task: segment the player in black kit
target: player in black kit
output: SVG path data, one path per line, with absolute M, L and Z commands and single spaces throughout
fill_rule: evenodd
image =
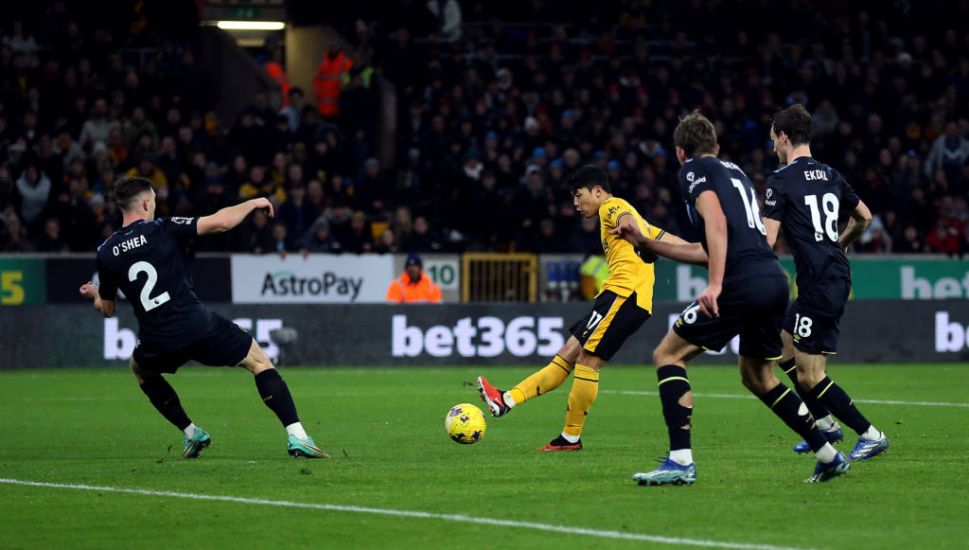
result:
M 272 217 L 272 204 L 264 198 L 253 199 L 200 218 L 171 217 L 155 219 L 155 193 L 148 179 L 134 177 L 118 180 L 114 186 L 115 199 L 123 214 L 123 226 L 98 247 L 97 260 L 100 287 L 87 283 L 80 288 L 81 295 L 94 301 L 94 307 L 107 318 L 115 313 L 118 289 L 129 299 L 139 324 L 139 342 L 129 363 L 142 390 L 159 412 L 185 434 L 183 458 L 195 458 L 212 443 L 209 434 L 192 422 L 183 409 L 176 393 L 161 374 L 173 373 L 190 359 L 211 366 L 243 366 L 253 373 L 258 391 L 264 402 L 280 419 L 288 435 L 288 453 L 294 457 L 329 458 L 306 433 L 300 422 L 288 387 L 261 348 L 251 335 L 209 309 L 196 296 L 185 271 L 183 249 L 187 241 L 195 237 L 227 231 L 237 226 L 255 209 L 266 208 Z
M 770 133 L 781 167 L 769 178 L 765 201 L 767 241 L 773 247 L 781 227 L 796 264 L 798 296 L 789 306 L 784 322 L 782 336 L 784 349 L 781 367 L 791 378 L 828 441 L 833 442 L 843 439 L 842 431 L 829 412 L 858 434 L 859 440 L 847 458 L 852 461 L 868 459 L 888 449 L 888 439 L 859 412 L 846 392 L 826 375 L 826 358 L 836 353 L 839 333 L 839 321 L 845 309 L 851 288 L 850 264 L 844 252 L 864 231 L 871 219 L 870 211 L 836 170 L 812 158 L 809 143 L 812 117 L 802 105 L 796 104 L 782 110 L 774 117 Z M 838 222 L 840 212 L 850 212 L 850 218 L 844 232 L 839 235 Z M 796 452 L 807 452 L 807 446 L 803 442 L 794 447 Z
M 657 469 L 632 476 L 642 485 L 691 484 L 697 478 L 690 443 L 692 407 L 692 394 L 685 367 L 687 363 L 705 350 L 720 350 L 735 336 L 740 334 L 739 365 L 743 383 L 792 429 L 808 441 L 818 460 L 811 481 L 825 481 L 846 471 L 850 464 L 824 438 L 801 399 L 775 377 L 773 368 L 782 351 L 780 330 L 788 299 L 787 280 L 774 253 L 768 246 L 753 186 L 747 177 L 736 165 L 718 159 L 719 148 L 713 124 L 698 112 L 682 118 L 674 133 L 676 153 L 681 165 L 679 180 L 689 216 L 701 236 L 701 242 L 683 246 L 651 241 L 639 232 L 615 230 L 640 246 L 672 259 L 709 266 L 709 285 L 696 301 L 684 310 L 653 354 L 658 376 L 660 397 L 670 440 L 670 453 Z

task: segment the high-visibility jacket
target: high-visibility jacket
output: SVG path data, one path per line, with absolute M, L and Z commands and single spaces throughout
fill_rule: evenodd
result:
M 405 272 L 398 278 L 392 281 L 387 291 L 387 301 L 394 303 L 440 303 L 442 299 L 440 286 L 432 282 L 430 278 L 427 274 L 422 272 L 420 280 L 416 283 L 412 283 L 409 275 Z
M 349 72 L 353 65 L 351 60 L 340 51 L 336 56 L 331 58 L 326 53 L 317 68 L 313 83 L 314 93 L 316 98 L 320 115 L 329 118 L 337 117 L 339 113 L 339 106 L 340 88 L 344 75 Z
M 279 62 L 274 61 L 270 61 L 265 64 L 265 69 L 270 77 L 274 80 L 279 88 L 281 96 L 281 108 L 289 106 L 289 92 L 292 87 L 284 68 Z

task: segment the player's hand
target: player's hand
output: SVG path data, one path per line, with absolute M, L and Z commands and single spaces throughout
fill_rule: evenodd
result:
M 258 197 L 260 198 L 251 199 L 253 205 L 253 209 L 263 208 L 267 210 L 267 215 L 270 219 L 274 217 L 274 211 L 272 203 L 267 199 L 263 197 Z
M 85 298 L 90 299 L 94 299 L 97 295 L 98 289 L 89 281 L 81 286 L 79 290 L 80 294 Z
M 697 303 L 699 304 L 700 311 L 704 313 L 707 317 L 712 318 L 719 317 L 718 298 L 722 290 L 722 286 L 718 285 L 710 284 L 697 299 Z
M 621 223 L 617 226 L 608 232 L 626 240 L 632 244 L 637 245 L 644 243 L 649 240 L 638 225 L 639 224 L 627 224 Z

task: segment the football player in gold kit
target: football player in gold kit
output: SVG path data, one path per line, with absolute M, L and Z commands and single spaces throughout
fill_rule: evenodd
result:
M 649 238 L 679 244 L 687 243 L 661 229 L 648 224 L 628 202 L 612 195 L 607 174 L 596 166 L 586 166 L 579 169 L 569 180 L 576 210 L 584 217 L 598 216 L 603 249 L 608 263 L 609 275 L 596 298 L 591 311 L 570 328 L 571 336 L 548 365 L 529 376 L 507 391 L 498 390 L 482 376 L 477 379 L 479 393 L 495 417 L 503 416 L 526 401 L 556 389 L 573 373 L 573 383 L 569 396 L 564 428 L 561 434 L 540 450 L 545 451 L 576 451 L 582 449 L 581 434 L 585 420 L 596 398 L 601 367 L 616 353 L 626 339 L 635 332 L 651 315 L 654 278 L 653 259 L 640 257 L 637 251 L 628 241 L 610 233 L 615 228 L 626 225 L 637 225 Z

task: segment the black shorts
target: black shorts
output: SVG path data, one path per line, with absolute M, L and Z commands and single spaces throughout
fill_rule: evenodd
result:
M 148 334 L 143 334 L 133 353 L 134 360 L 138 366 L 146 370 L 161 373 L 173 373 L 190 360 L 194 360 L 204 365 L 213 366 L 235 366 L 241 363 L 248 355 L 253 339 L 251 335 L 230 321 L 212 312 L 206 312 L 210 318 L 205 320 L 206 330 L 195 339 L 186 344 L 185 338 L 174 341 L 164 338 L 155 338 Z
M 802 352 L 814 355 L 832 355 L 836 353 L 840 331 L 839 326 L 851 288 L 850 281 L 846 279 L 835 279 L 819 282 L 799 291 L 798 298 L 789 305 L 782 328 L 792 336 L 794 347 Z
M 740 335 L 739 355 L 759 359 L 780 359 L 782 352 L 781 327 L 788 301 L 788 284 L 785 276 L 770 275 L 749 277 L 733 282 L 725 282 L 722 292 L 718 299 L 719 317 L 711 318 L 700 312 L 698 303 L 694 302 L 682 312 L 673 327 L 674 332 L 689 343 L 700 346 L 708 350 L 719 351 L 735 336 Z
M 577 338 L 585 351 L 606 361 L 610 360 L 628 337 L 635 333 L 650 316 L 650 312 L 638 306 L 635 292 L 624 299 L 608 289 L 596 297 L 592 310 L 589 314 L 578 321 L 570 328 L 570 333 Z

